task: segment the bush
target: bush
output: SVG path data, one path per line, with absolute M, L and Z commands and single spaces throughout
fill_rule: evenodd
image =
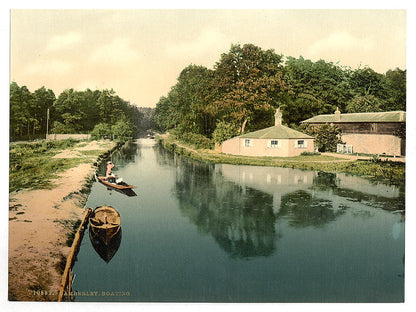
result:
M 220 144 L 226 140 L 238 135 L 239 133 L 239 127 L 234 124 L 222 121 L 217 124 L 217 126 L 212 135 L 213 139 L 214 142 Z
M 179 136 L 180 140 L 184 141 L 186 143 L 192 144 L 195 148 L 200 149 L 210 149 L 214 148 L 214 144 L 212 140 L 200 134 L 190 133 L 184 133 Z
M 119 121 L 111 127 L 111 131 L 113 135 L 122 140 L 133 136 L 132 126 L 127 122 L 121 120 Z
M 94 139 L 99 139 L 104 138 L 111 135 L 111 129 L 109 125 L 105 123 L 98 123 L 94 128 L 91 133 L 91 137 Z
M 321 153 L 317 152 L 310 152 L 304 151 L 306 152 L 303 152 L 299 155 L 304 156 L 314 156 L 321 155 Z
M 301 131 L 305 133 L 314 137 L 315 138 L 314 142 L 314 146 L 318 149 L 319 152 L 336 152 L 337 144 L 342 144 L 341 135 L 341 129 L 333 125 L 325 124 L 316 127 L 309 125 L 301 125 Z

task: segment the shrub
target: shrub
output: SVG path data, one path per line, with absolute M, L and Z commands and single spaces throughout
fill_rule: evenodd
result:
M 91 137 L 94 139 L 100 139 L 111 135 L 111 129 L 109 125 L 105 123 L 98 123 L 94 128 L 91 133 Z
M 239 134 L 239 127 L 234 124 L 222 121 L 217 124 L 217 126 L 212 135 L 213 139 L 214 142 L 220 144 L 226 140 L 227 140 Z
M 301 127 L 301 131 L 311 136 L 315 137 L 314 144 L 316 148 L 317 148 L 319 152 L 336 152 L 336 148 L 337 144 L 342 144 L 341 135 L 341 129 L 333 125 L 324 124 L 317 127 L 314 127 L 309 125 L 305 125 Z
M 299 155 L 304 156 L 314 156 L 321 155 L 321 153 L 317 152 L 310 152 L 304 151 L 306 152 L 303 152 Z
M 179 136 L 180 140 L 184 141 L 186 143 L 192 144 L 195 148 L 200 149 L 211 149 L 215 146 L 212 140 L 200 134 L 190 133 L 184 133 Z

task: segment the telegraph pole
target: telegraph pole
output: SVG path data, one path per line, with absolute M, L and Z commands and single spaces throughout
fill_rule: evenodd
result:
M 46 132 L 46 140 L 48 136 L 48 132 L 49 118 L 49 108 L 47 108 L 47 117 Z

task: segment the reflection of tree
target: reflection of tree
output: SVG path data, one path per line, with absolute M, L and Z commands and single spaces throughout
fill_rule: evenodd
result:
M 310 226 L 321 227 L 327 223 L 335 220 L 340 215 L 344 214 L 345 210 L 341 209 L 334 210 L 332 202 L 333 201 L 315 198 L 308 191 L 300 190 L 295 192 L 282 196 L 281 203 L 281 207 L 278 216 L 284 216 L 290 220 L 289 224 L 296 227 L 305 227 Z
M 350 188 L 340 186 L 340 181 L 342 181 L 336 173 L 332 173 L 318 172 L 313 181 L 313 190 L 322 191 L 331 190 L 331 195 L 334 197 L 338 196 L 351 202 L 361 202 L 368 206 L 390 211 L 403 210 L 405 209 L 404 195 L 399 188 L 398 197 L 387 197 L 382 191 L 378 191 L 379 195 L 366 193 L 366 192 Z M 365 183 L 374 189 L 379 189 L 381 185 L 377 182 L 364 180 L 357 180 L 356 188 L 364 187 L 361 183 Z M 394 188 L 394 186 L 388 186 L 383 184 L 383 188 Z
M 314 176 L 313 181 L 313 189 L 320 190 L 325 190 L 332 189 L 337 187 L 337 175 L 334 173 L 322 172 L 320 171 Z
M 338 188 L 333 191 L 334 195 L 342 197 L 352 202 L 360 202 L 366 205 L 371 207 L 378 208 L 389 211 L 396 211 L 405 209 L 405 201 L 403 196 L 398 197 L 388 198 L 386 197 L 369 194 L 364 193 L 349 189 L 343 188 Z
M 120 149 L 114 152 L 111 157 L 111 161 L 115 164 L 115 166 L 114 170 L 118 170 L 124 167 L 128 164 L 133 162 L 137 159 L 141 157 L 141 151 L 138 144 L 137 144 L 133 142 L 127 142 L 127 143 L 123 145 Z M 99 172 L 105 173 L 106 169 L 106 162 L 102 162 L 99 168 Z
M 163 167 L 170 166 L 176 166 L 175 161 L 178 157 L 177 155 L 171 152 L 164 148 L 160 145 L 156 145 L 154 148 L 158 151 L 155 153 L 156 157 L 157 164 Z
M 178 157 L 176 182 L 174 191 L 179 201 L 181 212 L 197 225 L 199 231 L 211 234 L 222 249 L 235 258 L 242 258 L 262 256 L 269 256 L 274 253 L 276 236 L 274 225 L 275 219 L 273 212 L 273 200 L 272 196 L 256 190 L 239 186 L 231 182 L 225 181 L 222 176 L 215 173 L 215 166 L 185 159 Z

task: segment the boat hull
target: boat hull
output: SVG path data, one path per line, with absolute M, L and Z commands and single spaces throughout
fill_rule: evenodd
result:
M 92 232 L 98 237 L 107 245 L 110 241 L 120 230 L 121 224 L 121 220 L 120 215 L 113 207 L 109 206 L 98 206 L 91 214 L 89 220 L 90 227 Z
M 121 190 L 126 190 L 136 188 L 135 186 L 129 185 L 123 182 L 121 183 L 112 183 L 107 181 L 105 177 L 100 177 L 102 176 L 98 177 L 97 176 L 98 181 L 103 184 L 110 187 Z

